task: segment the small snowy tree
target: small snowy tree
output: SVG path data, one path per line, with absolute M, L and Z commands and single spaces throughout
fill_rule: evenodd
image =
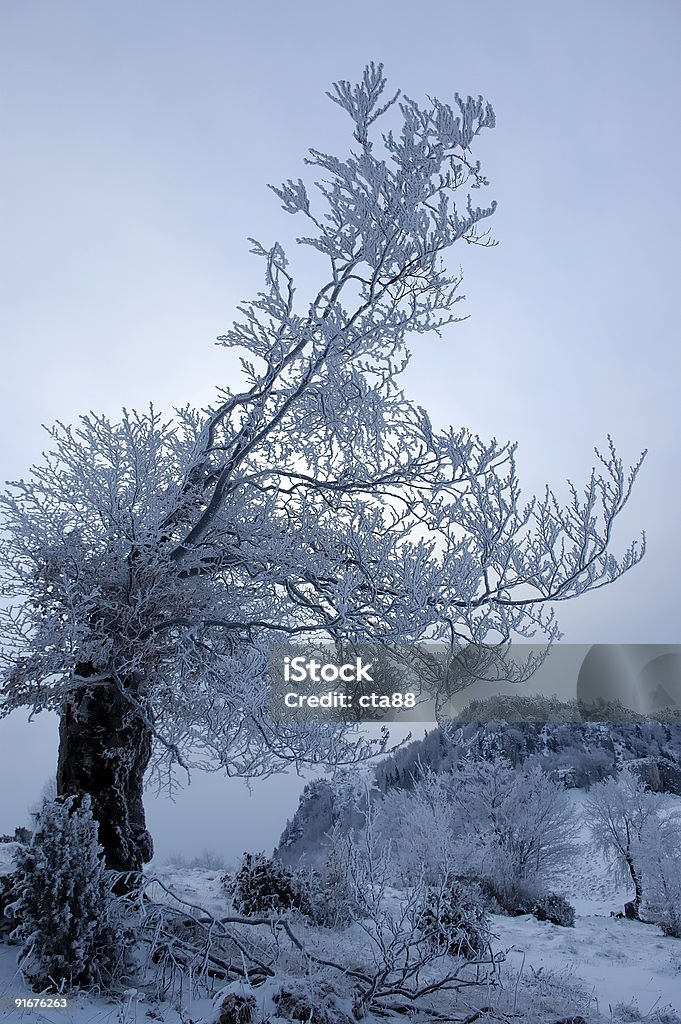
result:
M 250 915 L 276 913 L 296 910 L 303 915 L 312 916 L 313 911 L 311 885 L 306 885 L 304 873 L 291 870 L 275 859 L 266 857 L 264 853 L 245 853 L 230 888 L 234 907 L 239 912 Z
M 661 810 L 660 796 L 646 790 L 642 781 L 629 770 L 624 770 L 617 776 L 592 787 L 586 806 L 586 819 L 590 827 L 594 840 L 609 860 L 618 878 L 624 883 L 632 883 L 634 890 L 634 899 L 625 905 L 625 911 L 628 917 L 639 918 L 644 894 L 644 879 L 642 865 L 643 850 L 646 838 L 651 836 L 656 829 Z
M 59 424 L 50 430 L 51 452 L 1 498 L 0 582 L 11 603 L 0 611 L 2 714 L 21 706 L 60 713 L 59 794 L 90 793 L 109 868 L 136 871 L 153 855 L 142 800 L 144 774 L 153 758 L 158 771 L 194 764 L 249 778 L 311 763 L 351 764 L 377 749 L 344 727 L 270 720 L 266 701 L 270 645 L 291 638 L 326 639 L 338 644 L 441 641 L 452 646 L 503 642 L 512 636 L 559 635 L 550 605 L 616 580 L 642 557 L 637 543 L 616 559 L 609 546 L 614 523 L 628 499 L 640 462 L 627 470 L 611 445 L 581 492 L 573 486 L 566 507 L 549 492 L 523 504 L 515 464 L 515 445 L 482 440 L 466 428 L 436 430 L 424 410 L 404 396 L 399 379 L 410 357 L 407 338 L 441 331 L 458 319 L 460 277 L 448 271 L 443 258 L 457 242 L 486 243 L 480 227 L 496 208 L 473 203 L 487 181 L 471 152 L 480 133 L 495 126 L 494 110 L 481 97 L 423 104 L 398 94 L 385 101 L 383 67 L 370 64 L 358 85 L 338 81 L 329 96 L 351 119 L 355 146 L 341 158 L 312 149 L 306 163 L 318 174 L 311 193 L 300 179 L 273 189 L 287 212 L 302 217 L 309 233 L 298 244 L 312 248 L 326 267 L 310 298 L 300 301 L 284 248 L 253 241 L 252 252 L 263 262 L 265 286 L 219 343 L 242 351 L 242 381 L 202 413 L 186 408 L 167 423 L 156 411 L 124 413 L 119 423 L 90 413 L 75 428 Z M 381 118 L 394 119 L 382 136 L 375 128 Z
M 490 901 L 486 899 L 480 887 L 474 882 L 444 877 L 438 885 L 429 887 L 425 900 L 425 908 L 420 923 L 425 935 L 439 947 L 443 947 L 453 956 L 471 960 L 480 957 L 489 948 L 491 936 L 488 918 L 487 905 Z
M 18 923 L 12 936 L 21 941 L 20 964 L 27 977 L 37 986 L 58 989 L 99 985 L 106 987 L 122 975 L 125 968 L 125 933 L 119 902 L 113 893 L 113 873 L 106 870 L 97 838 L 97 823 L 92 816 L 89 796 L 85 795 L 79 805 L 76 798 L 45 800 L 35 817 L 35 827 L 30 844 L 19 848 L 15 856 L 16 876 L 13 888 L 16 898 L 7 911 Z
M 511 904 L 518 897 L 531 899 L 545 892 L 547 887 L 560 873 L 566 861 L 574 852 L 577 827 L 567 793 L 536 766 L 514 768 L 503 760 L 488 762 L 475 760 L 461 763 L 452 774 L 452 795 L 459 812 L 460 827 L 466 837 L 476 874 L 489 880 L 497 893 Z
M 393 860 L 401 882 L 411 885 L 422 878 L 430 885 L 438 884 L 451 874 L 464 873 L 466 866 L 463 862 L 462 849 L 465 845 L 465 827 L 460 810 L 452 796 L 451 775 L 424 769 L 416 776 L 412 789 L 390 791 L 377 806 L 377 828 L 386 843 L 390 843 L 393 851 Z

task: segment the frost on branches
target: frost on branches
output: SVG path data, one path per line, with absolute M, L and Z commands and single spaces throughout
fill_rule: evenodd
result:
M 586 819 L 589 824 L 594 842 L 601 848 L 619 879 L 633 888 L 635 898 L 625 903 L 624 912 L 628 918 L 642 919 L 641 910 L 645 908 L 645 919 L 660 925 L 665 934 L 681 937 L 681 820 L 677 811 L 666 812 L 661 795 L 647 790 L 644 783 L 626 768 L 618 777 L 609 779 L 591 788 L 586 808 Z
M 59 711 L 61 726 L 58 784 L 60 794 L 89 792 L 110 868 L 137 870 L 153 850 L 142 807 L 142 780 L 151 758 L 158 771 L 197 764 L 240 776 L 264 776 L 290 765 L 353 763 L 378 750 L 344 726 L 269 722 L 266 703 L 267 647 L 280 639 L 313 638 L 345 643 L 441 640 L 453 645 L 500 642 L 515 636 L 558 636 L 550 604 L 614 581 L 642 557 L 635 543 L 618 560 L 609 550 L 613 523 L 629 496 L 640 462 L 626 470 L 611 444 L 581 491 L 574 487 L 565 507 L 551 494 L 522 503 L 512 445 L 482 440 L 466 428 L 434 429 L 425 410 L 404 397 L 399 380 L 409 357 L 406 338 L 442 330 L 457 320 L 460 278 L 448 271 L 444 258 L 457 241 L 487 244 L 481 226 L 495 208 L 473 200 L 488 183 L 471 151 L 480 132 L 494 126 L 494 111 L 481 99 L 430 100 L 424 107 L 398 93 L 386 100 L 382 67 L 371 64 L 358 85 L 338 82 L 328 96 L 351 118 L 355 145 L 342 158 L 310 149 L 311 190 L 299 179 L 273 189 L 286 211 L 304 220 L 307 233 L 297 243 L 315 249 L 327 269 L 313 298 L 301 303 L 283 246 L 253 241 L 252 252 L 263 261 L 265 285 L 219 342 L 242 351 L 242 382 L 201 413 L 186 407 L 166 422 L 157 412 L 124 412 L 119 423 L 94 414 L 50 430 L 51 453 L 2 497 L 2 573 L 10 608 L 2 612 L 2 696 L 5 715 L 20 706 Z
M 114 874 L 106 870 L 101 855 L 103 851 L 97 840 L 97 823 L 92 816 L 89 797 L 86 793 L 79 805 L 74 796 L 63 802 L 45 800 L 36 816 L 36 825 L 30 845 L 19 847 L 16 856 L 15 902 L 6 910 L 18 922 L 12 936 L 21 941 L 20 964 L 22 971 L 37 988 L 61 991 L 75 987 L 108 986 L 124 975 L 126 967 L 126 935 L 118 901 L 113 894 Z

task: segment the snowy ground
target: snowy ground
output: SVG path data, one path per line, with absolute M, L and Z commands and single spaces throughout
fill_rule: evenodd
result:
M 563 985 L 566 992 L 579 992 L 580 1011 L 590 1021 L 600 1017 L 628 1024 L 644 1019 L 655 1024 L 677 1024 L 676 1011 L 681 1010 L 681 941 L 664 937 L 656 927 L 611 917 L 611 911 L 621 910 L 625 899 L 630 895 L 614 884 L 602 859 L 584 841 L 579 854 L 566 871 L 560 886 L 577 910 L 575 928 L 562 928 L 528 917 L 493 917 L 496 948 L 509 950 L 504 970 L 504 985 L 510 993 L 531 986 L 535 990 Z M 7 996 L 30 995 L 16 971 L 16 947 L 0 944 L 0 999 L 5 1001 L 0 1015 L 5 1019 L 61 1024 L 139 1024 L 157 1020 L 170 1024 L 205 1024 L 217 1020 L 217 1010 L 210 998 L 187 1003 L 179 1013 L 167 1004 L 150 1004 L 131 992 L 121 1004 L 102 999 L 78 997 L 69 1010 L 45 1011 L 7 1009 Z M 220 885 L 221 871 L 166 867 L 157 869 L 157 874 L 175 892 L 217 914 L 225 914 L 225 898 Z M 9 863 L 10 847 L 0 845 L 0 867 Z M 575 794 L 575 812 L 579 813 L 583 796 Z
M 625 901 L 632 898 L 633 893 L 615 883 L 602 857 L 594 851 L 585 828 L 582 828 L 580 854 L 568 865 L 559 886 L 577 910 L 575 929 L 558 928 L 531 918 L 497 918 L 499 938 L 505 944 L 511 943 L 519 950 L 526 949 L 527 961 L 538 967 L 554 968 L 558 964 L 565 966 L 592 991 L 602 1013 L 608 1017 L 618 1003 L 637 1003 L 643 1017 L 654 1007 L 658 1010 L 670 1006 L 681 1012 L 681 940 L 665 937 L 658 928 L 632 921 L 611 918 L 611 911 L 621 912 Z M 573 794 L 576 814 L 580 814 L 586 795 L 578 791 Z M 668 796 L 670 807 L 681 804 L 681 798 Z
M 608 1018 L 619 1004 L 631 1005 L 632 1020 L 638 1007 L 641 1019 L 652 1012 L 662 1015 L 666 1008 L 681 1012 L 681 940 L 664 937 L 658 928 L 610 916 L 611 912 L 621 912 L 625 901 L 634 895 L 614 882 L 604 859 L 590 846 L 586 832 L 582 829 L 579 855 L 568 865 L 556 888 L 567 896 L 577 911 L 575 928 L 561 928 L 528 916 L 515 918 L 495 916 L 494 927 L 498 944 L 503 948 L 510 948 L 507 962 L 517 970 L 563 974 L 581 982 L 593 998 L 594 1006 Z M 573 795 L 576 813 L 580 814 L 585 795 L 578 792 Z M 680 798 L 668 797 L 671 805 L 681 803 Z
M 672 1021 L 681 1010 L 681 940 L 665 937 L 657 927 L 610 916 L 612 912 L 622 912 L 625 901 L 632 898 L 633 893 L 617 884 L 602 856 L 592 849 L 586 829 L 581 828 L 579 853 L 565 869 L 556 889 L 566 895 L 576 910 L 575 928 L 564 928 L 540 921 L 528 915 L 515 918 L 495 915 L 492 923 L 497 946 L 508 950 L 507 969 L 521 977 L 529 975 L 539 981 L 542 977 L 563 977 L 566 983 L 575 982 L 586 991 L 594 1010 L 608 1019 Z M 585 794 L 577 792 L 573 794 L 576 814 L 580 815 Z M 671 806 L 681 804 L 681 798 L 668 797 Z

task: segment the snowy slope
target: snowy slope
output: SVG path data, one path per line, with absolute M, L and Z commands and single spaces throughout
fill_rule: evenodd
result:
M 652 1010 L 670 1006 L 681 1013 L 681 940 L 665 937 L 657 927 L 611 917 L 611 912 L 622 912 L 625 901 L 633 897 L 633 893 L 617 884 L 602 856 L 591 845 L 586 827 L 581 826 L 579 851 L 556 882 L 556 888 L 568 897 L 576 911 L 575 928 L 561 928 L 528 916 L 513 918 L 495 915 L 494 930 L 502 947 L 512 947 L 508 960 L 519 970 L 524 958 L 526 970 L 565 971 L 582 982 L 593 995 L 601 1012 L 607 1016 L 620 1003 L 637 1003 L 643 1017 Z M 571 794 L 577 816 L 581 819 L 586 794 L 576 791 Z M 681 797 L 665 796 L 670 808 L 681 806 Z

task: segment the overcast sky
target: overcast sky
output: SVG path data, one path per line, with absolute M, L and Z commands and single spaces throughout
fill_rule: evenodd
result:
M 619 584 L 560 609 L 566 641 L 678 643 L 679 515 L 679 405 L 680 71 L 681 6 L 677 0 L 517 0 L 438 0 L 419 7 L 399 0 L 235 4 L 213 0 L 120 0 L 116 3 L 24 0 L 0 5 L 1 292 L 0 473 L 3 480 L 23 475 L 45 445 L 39 424 L 73 420 L 88 409 L 116 414 L 119 408 L 208 403 L 216 385 L 236 383 L 236 360 L 211 341 L 230 326 L 238 302 L 260 287 L 260 261 L 248 255 L 247 235 L 292 248 L 297 226 L 264 186 L 301 175 L 308 146 L 343 154 L 347 148 L 349 119 L 323 95 L 335 78 L 356 79 L 369 59 L 384 61 L 390 85 L 417 99 L 481 93 L 496 109 L 497 125 L 476 147 L 500 209 L 490 223 L 499 246 L 453 253 L 463 267 L 469 320 L 450 329 L 443 340 L 415 339 L 407 388 L 439 424 L 465 424 L 482 435 L 519 441 L 519 464 L 527 496 L 548 480 L 560 491 L 567 474 L 579 482 L 592 466 L 592 449 L 610 434 L 628 459 L 647 446 L 651 452 L 615 541 L 623 546 L 644 527 L 650 540 L 647 560 Z M 286 778 L 252 790 L 199 778 L 178 804 L 148 801 L 159 853 L 220 848 L 228 853 L 271 846 L 295 806 L 297 787 Z M 26 726 L 20 718 L 0 724 L 1 759 L 15 766 L 0 808 L 0 832 L 14 828 L 54 767 L 56 740 L 53 720 Z

